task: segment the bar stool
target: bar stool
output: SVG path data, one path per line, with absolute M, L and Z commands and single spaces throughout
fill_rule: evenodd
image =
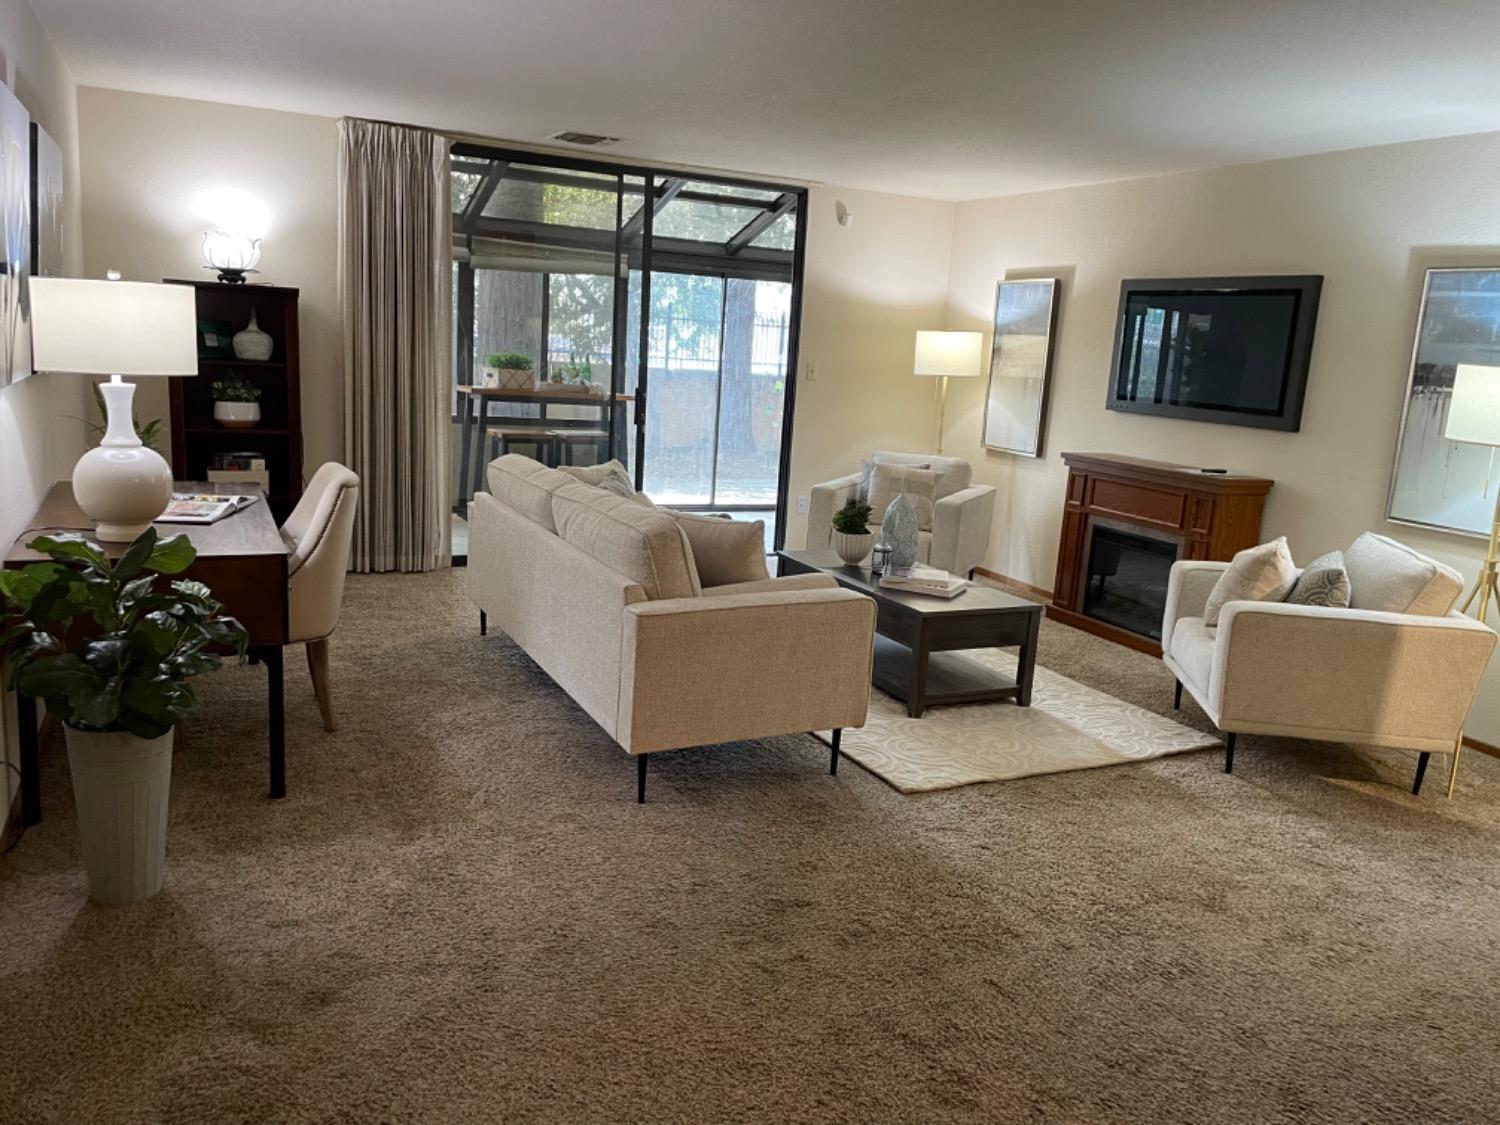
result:
M 594 464 L 602 464 L 608 457 L 609 434 L 607 430 L 587 429 L 560 429 L 552 431 L 559 450 L 559 464 L 574 465 L 574 451 L 579 446 L 588 446 L 594 450 Z
M 498 452 L 494 452 L 493 456 L 502 456 L 510 452 L 513 444 L 530 445 L 535 448 L 536 460 L 551 466 L 556 466 L 558 445 L 555 432 L 541 427 L 511 424 L 500 426 L 487 426 L 484 432 L 489 448 L 492 452 L 498 447 Z

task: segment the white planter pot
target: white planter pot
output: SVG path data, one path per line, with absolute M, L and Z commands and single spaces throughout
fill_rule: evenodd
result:
M 832 545 L 835 551 L 846 564 L 852 566 L 859 565 L 871 552 L 874 540 L 873 533 L 849 534 L 833 530 L 831 534 Z
M 90 899 L 106 905 L 122 905 L 141 901 L 159 892 L 165 877 L 165 852 L 173 736 L 174 731 L 150 741 L 124 732 L 88 732 L 65 728 L 66 738 Z
M 229 428 L 249 428 L 255 426 L 262 417 L 259 402 L 224 402 L 216 401 L 214 405 L 214 419 L 222 425 Z

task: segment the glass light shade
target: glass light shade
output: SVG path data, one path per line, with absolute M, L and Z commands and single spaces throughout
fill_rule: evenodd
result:
M 30 280 L 31 316 L 34 367 L 39 371 L 128 376 L 184 376 L 197 374 L 196 312 L 193 288 L 184 285 L 68 278 L 35 277 Z
M 1457 367 L 1445 427 L 1445 436 L 1448 440 L 1492 446 L 1500 445 L 1500 367 L 1460 363 Z
M 260 240 L 241 233 L 228 233 L 218 229 L 205 232 L 202 248 L 207 266 L 220 272 L 221 279 L 238 278 L 244 273 L 253 271 L 260 259 Z
M 923 331 L 917 331 L 913 374 L 919 376 L 976 377 L 981 375 L 982 333 L 965 331 Z

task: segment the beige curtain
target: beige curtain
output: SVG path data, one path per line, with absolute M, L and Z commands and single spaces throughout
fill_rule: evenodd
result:
M 340 290 L 344 329 L 345 381 L 345 452 L 361 482 L 351 564 L 357 572 L 424 571 L 448 565 L 448 478 L 451 383 L 451 244 L 447 140 L 427 130 L 354 119 L 340 120 Z

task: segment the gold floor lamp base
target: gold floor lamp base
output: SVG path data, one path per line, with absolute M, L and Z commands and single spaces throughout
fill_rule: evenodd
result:
M 1490 534 L 1486 558 L 1473 586 L 1468 593 L 1461 607 L 1461 612 L 1467 613 L 1477 597 L 1479 605 L 1474 615 L 1477 621 L 1485 621 L 1492 603 L 1500 608 L 1500 579 L 1496 576 L 1500 568 L 1500 562 L 1497 558 L 1497 548 L 1500 544 L 1500 492 L 1497 492 L 1495 513 Z M 1455 742 L 1447 792 L 1448 799 L 1453 798 L 1463 745 L 1463 733 L 1461 730 Z

